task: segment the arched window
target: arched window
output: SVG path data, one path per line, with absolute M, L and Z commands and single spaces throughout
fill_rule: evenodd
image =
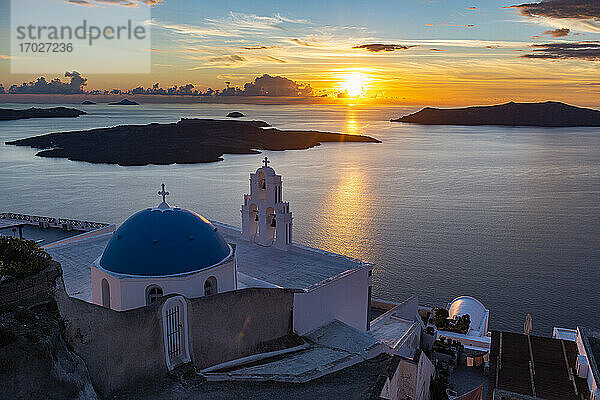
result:
M 163 291 L 161 287 L 156 285 L 151 285 L 147 287 L 146 292 L 146 305 L 150 305 L 163 296 Z
M 102 302 L 102 306 L 108 308 L 110 308 L 110 287 L 108 282 L 107 279 L 102 279 L 101 284 Z
M 218 293 L 217 281 L 215 277 L 211 276 L 205 281 L 204 288 L 204 294 L 205 296 L 209 296 Z

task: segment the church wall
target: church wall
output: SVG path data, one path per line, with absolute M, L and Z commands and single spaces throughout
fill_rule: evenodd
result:
M 218 292 L 236 290 L 235 261 L 232 256 L 231 260 L 216 267 L 204 270 L 194 274 L 179 277 L 157 278 L 116 278 L 104 271 L 94 267 L 91 268 L 92 295 L 92 303 L 102 305 L 102 298 L 101 281 L 106 278 L 110 286 L 111 308 L 120 311 L 146 306 L 146 288 L 154 284 L 161 287 L 164 295 L 177 293 L 189 298 L 204 296 L 204 282 L 213 275 L 217 280 Z
M 362 331 L 366 331 L 367 327 L 368 293 L 369 280 L 368 269 L 364 268 L 353 272 L 307 292 L 294 294 L 294 331 L 302 335 L 335 319 Z
M 150 285 L 155 284 L 161 287 L 164 295 L 177 293 L 189 298 L 204 296 L 204 283 L 209 277 L 214 276 L 217 280 L 218 293 L 235 290 L 236 284 L 234 265 L 234 260 L 216 267 L 190 275 L 183 276 L 179 278 L 174 277 L 164 278 L 124 279 L 120 280 L 120 287 L 121 309 L 124 310 L 144 306 L 146 303 L 146 288 Z
M 161 301 L 147 307 L 120 312 L 67 296 L 62 279 L 55 295 L 61 316 L 65 322 L 64 338 L 68 344 L 86 363 L 95 389 L 102 397 L 108 397 L 117 390 L 146 382 L 152 379 L 162 377 L 167 374 L 163 345 L 161 319 Z
M 69 297 L 64 289 L 64 283 L 60 279 L 55 296 L 61 316 L 65 322 L 64 339 L 86 363 L 95 389 L 102 397 L 109 397 L 117 391 L 163 377 L 168 373 L 164 350 L 162 319 L 161 311 L 166 298 L 160 299 L 152 305 L 125 311 L 117 311 Z M 293 291 L 274 288 L 250 288 L 222 293 L 211 296 L 188 299 L 188 315 L 190 352 L 194 365 L 199 369 L 253 354 L 260 350 L 260 344 L 288 335 L 292 330 Z
M 200 369 L 256 353 L 259 349 L 260 343 L 276 339 L 291 333 L 292 329 L 293 292 L 288 290 L 272 288 L 250 288 L 194 299 L 189 299 L 189 320 L 191 356 L 195 366 Z
M 91 270 L 91 280 L 92 302 L 99 305 L 102 305 L 102 280 L 106 279 L 110 288 L 110 300 L 111 308 L 116 309 L 116 306 L 121 304 L 121 300 L 120 281 L 116 278 L 96 268 L 92 267 Z

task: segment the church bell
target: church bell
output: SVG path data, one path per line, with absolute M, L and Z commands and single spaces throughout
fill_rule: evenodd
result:
M 259 220 L 258 213 L 257 211 L 255 218 L 255 221 L 258 221 Z
M 266 184 L 265 180 L 262 180 L 261 183 L 261 189 L 266 189 Z
M 271 222 L 271 227 L 276 227 L 276 220 L 274 215 Z

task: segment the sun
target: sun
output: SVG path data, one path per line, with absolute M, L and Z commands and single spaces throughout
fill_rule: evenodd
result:
M 364 94 L 365 90 L 364 85 L 364 77 L 359 73 L 354 73 L 347 75 L 342 83 L 342 89 L 346 92 L 349 97 L 360 97 Z

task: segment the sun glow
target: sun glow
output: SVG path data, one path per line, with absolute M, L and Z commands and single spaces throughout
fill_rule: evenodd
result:
M 365 79 L 361 73 L 356 72 L 345 76 L 344 80 L 341 84 L 341 87 L 344 93 L 349 97 L 362 97 L 365 93 Z

